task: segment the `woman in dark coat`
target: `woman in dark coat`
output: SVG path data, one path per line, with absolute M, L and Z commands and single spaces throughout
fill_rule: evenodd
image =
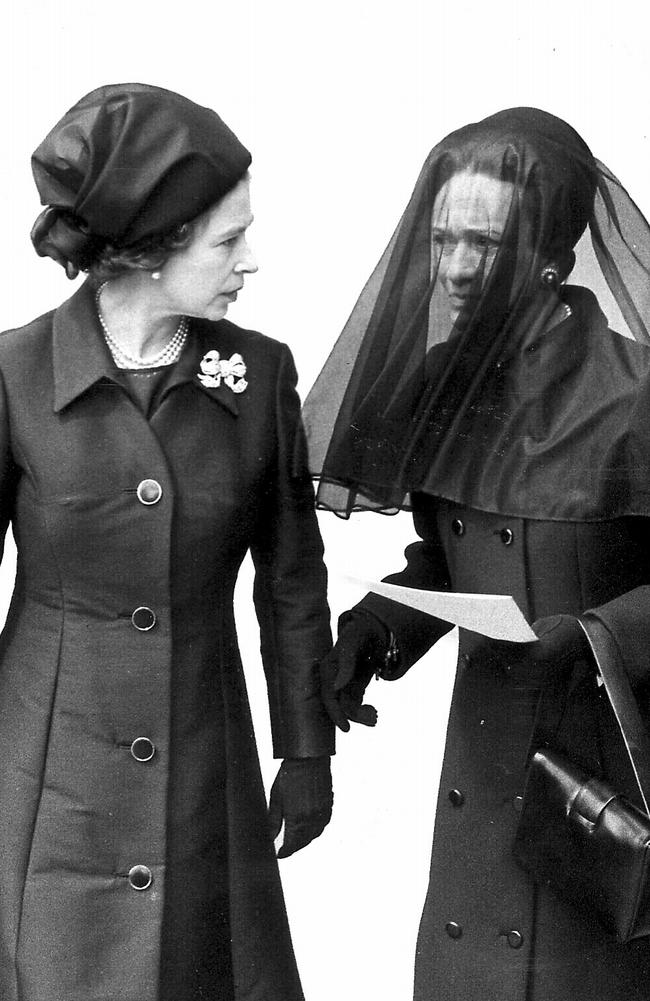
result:
M 646 999 L 650 982 L 650 944 L 646 938 L 623 945 L 545 886 L 536 886 L 512 855 L 536 710 L 543 691 L 541 720 L 557 746 L 633 795 L 579 616 L 588 611 L 615 626 L 621 594 L 650 583 L 648 496 L 635 488 L 628 458 L 631 416 L 642 374 L 649 369 L 647 300 L 650 229 L 625 192 L 566 123 L 535 109 L 513 109 L 453 133 L 431 152 L 398 229 L 304 407 L 320 506 L 346 516 L 354 509 L 411 510 L 420 540 L 406 549 L 407 567 L 387 580 L 407 587 L 513 595 L 540 638 L 525 650 L 463 630 L 438 801 L 430 881 L 418 938 L 415 978 L 416 1001 L 541 1001 Z M 452 626 L 373 593 L 340 618 L 338 643 L 323 665 L 324 690 L 332 717 L 345 730 L 351 719 L 372 725 L 376 713 L 361 701 L 371 674 L 398 679 Z M 563 284 L 574 265 L 577 244 L 587 225 L 603 272 L 638 343 L 611 331 L 595 297 L 588 289 Z M 625 663 L 637 687 L 650 679 L 649 654 Z
M 286 346 L 223 319 L 255 263 L 247 243 L 249 154 L 215 113 L 156 87 L 132 84 L 100 87 L 71 108 L 35 152 L 32 166 L 44 209 L 31 234 L 37 251 L 63 264 L 70 278 L 85 269 L 91 276 L 62 307 L 0 337 L 2 528 L 12 523 L 18 554 L 16 587 L 0 645 L 0 995 L 4 1001 L 299 1001 L 303 997 L 293 956 L 235 632 L 232 595 L 240 563 L 250 549 L 256 568 L 255 591 L 276 756 L 285 758 L 272 790 L 272 827 L 286 826 L 281 855 L 300 849 L 323 830 L 332 809 L 329 764 L 334 728 L 322 708 L 314 664 L 331 646 L 321 546 L 306 467 L 290 468 L 302 434 L 292 358 Z

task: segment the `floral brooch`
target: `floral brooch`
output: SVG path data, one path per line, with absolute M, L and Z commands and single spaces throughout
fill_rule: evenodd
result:
M 196 374 L 203 385 L 210 388 L 218 388 L 223 380 L 224 384 L 235 393 L 239 394 L 246 390 L 248 383 L 244 378 L 247 370 L 241 354 L 234 353 L 229 360 L 221 358 L 218 350 L 210 350 L 204 356 L 200 363 L 200 372 Z

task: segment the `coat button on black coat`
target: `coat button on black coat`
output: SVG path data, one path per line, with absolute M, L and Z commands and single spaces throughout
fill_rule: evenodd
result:
M 511 545 L 514 540 L 514 534 L 510 528 L 503 528 L 500 532 L 500 537 L 503 544 L 507 546 Z
M 514 949 L 519 949 L 523 945 L 524 939 L 522 933 L 515 929 L 510 931 L 507 935 L 507 941 L 509 946 Z
M 133 611 L 131 617 L 131 621 L 134 627 L 140 631 L 147 631 L 153 628 L 156 622 L 156 616 L 152 609 L 145 606 L 140 606 Z
M 464 522 L 459 518 L 453 518 L 451 525 L 451 529 L 453 534 L 460 537 L 460 536 L 464 535 L 466 530 Z
M 142 504 L 147 506 L 156 504 L 162 498 L 162 488 L 158 481 L 151 479 L 144 479 L 138 485 L 136 492 L 138 499 Z
M 462 926 L 458 923 L 454 921 L 451 921 L 446 924 L 445 929 L 448 936 L 453 939 L 458 939 L 462 936 L 463 932 Z
M 449 800 L 454 807 L 458 808 L 462 806 L 465 801 L 465 797 L 461 790 L 457 789 L 452 789 L 448 794 Z
M 130 750 L 134 759 L 139 762 L 148 762 L 154 757 L 155 751 L 155 746 L 149 738 L 145 737 L 138 737 L 131 742 Z
M 129 885 L 135 890 L 140 891 L 147 890 L 151 885 L 153 881 L 153 876 L 151 871 L 146 865 L 135 865 L 130 870 L 128 874 Z

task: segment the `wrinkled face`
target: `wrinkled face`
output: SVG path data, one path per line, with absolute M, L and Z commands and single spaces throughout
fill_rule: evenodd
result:
M 246 233 L 253 219 L 250 206 L 248 178 L 244 178 L 214 206 L 201 215 L 192 225 L 192 236 L 188 245 L 172 253 L 162 269 L 157 291 L 164 296 L 166 305 L 173 313 L 214 320 L 223 319 L 231 302 L 235 301 L 238 291 L 243 287 L 245 275 L 257 271 L 257 265 L 247 242 Z
M 448 294 L 452 322 L 456 322 L 462 310 L 470 305 L 470 296 L 476 292 L 476 279 L 480 273 L 484 282 L 494 262 L 498 250 L 502 243 L 514 194 L 514 184 L 464 170 L 454 175 L 442 186 L 435 199 L 432 218 L 432 236 L 434 259 L 439 255 L 438 280 Z

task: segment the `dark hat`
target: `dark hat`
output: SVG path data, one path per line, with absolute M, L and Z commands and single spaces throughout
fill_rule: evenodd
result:
M 191 220 L 222 198 L 243 177 L 252 160 L 249 152 L 216 113 L 168 90 L 137 83 L 106 85 L 89 93 L 70 109 L 44 139 L 32 156 L 32 168 L 41 203 L 56 210 L 49 213 L 46 227 L 40 218 L 32 237 L 38 253 L 50 255 L 51 228 L 61 219 L 75 222 L 79 230 L 97 240 L 127 246 Z

